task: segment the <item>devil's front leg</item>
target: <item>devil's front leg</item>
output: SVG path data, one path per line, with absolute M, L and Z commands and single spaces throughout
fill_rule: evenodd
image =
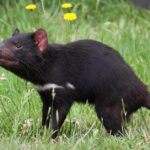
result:
M 50 90 L 47 90 L 43 91 L 38 91 L 39 94 L 43 103 L 42 110 L 42 126 L 48 128 L 49 128 L 49 124 L 51 115 L 51 112 L 52 100 L 51 91 Z
M 54 140 L 57 136 L 58 132 L 62 125 L 72 105 L 73 101 L 73 95 L 71 91 L 67 92 L 69 91 L 61 90 L 56 90 L 56 94 L 54 98 L 53 96 L 51 111 L 52 121 L 52 132 L 53 132 L 52 137 Z
M 47 127 L 48 129 L 49 125 L 50 120 L 52 124 L 52 133 L 53 131 L 52 137 L 53 139 L 57 137 L 58 131 L 61 127 L 72 105 L 74 99 L 73 98 L 74 96 L 72 91 L 68 91 L 64 89 L 56 89 L 55 92 L 55 96 L 53 96 L 52 91 L 53 90 L 39 92 L 41 98 L 43 102 L 42 119 L 42 125 Z

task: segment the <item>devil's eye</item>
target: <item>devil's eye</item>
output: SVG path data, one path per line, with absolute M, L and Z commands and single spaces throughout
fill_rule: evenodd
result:
M 21 48 L 23 46 L 18 42 L 16 43 L 15 44 L 16 48 Z

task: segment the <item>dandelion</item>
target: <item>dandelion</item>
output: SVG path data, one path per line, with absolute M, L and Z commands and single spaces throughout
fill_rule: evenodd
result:
M 38 6 L 34 4 L 30 4 L 26 6 L 25 9 L 32 11 L 36 9 L 37 7 Z
M 65 3 L 60 6 L 64 9 L 72 8 L 72 4 L 70 3 Z
M 74 13 L 65 13 L 64 16 L 64 20 L 69 21 L 73 21 L 77 19 L 77 15 Z

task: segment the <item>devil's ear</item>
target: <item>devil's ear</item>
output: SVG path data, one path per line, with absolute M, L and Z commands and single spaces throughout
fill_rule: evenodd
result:
M 35 30 L 34 37 L 35 43 L 38 48 L 40 51 L 41 52 L 43 53 L 46 49 L 48 45 L 48 39 L 46 31 L 43 29 L 42 28 L 38 29 L 36 32 Z
M 13 36 L 18 35 L 20 32 L 18 28 L 16 28 L 12 35 Z

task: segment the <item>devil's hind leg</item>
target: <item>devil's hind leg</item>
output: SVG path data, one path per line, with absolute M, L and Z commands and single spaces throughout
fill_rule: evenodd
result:
M 121 135 L 119 134 L 123 133 L 123 121 L 121 105 L 117 103 L 113 104 L 107 103 L 108 104 L 103 104 L 103 105 L 98 102 L 96 102 L 96 112 L 98 117 L 102 122 L 108 133 L 112 134 L 113 135 Z

